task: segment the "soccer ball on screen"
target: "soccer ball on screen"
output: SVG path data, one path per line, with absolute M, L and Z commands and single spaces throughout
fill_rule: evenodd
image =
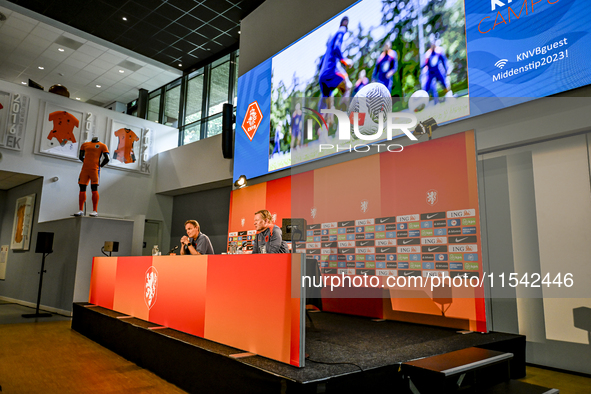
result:
M 356 112 L 360 114 L 365 114 L 365 116 L 360 115 L 359 128 L 360 133 L 367 135 L 376 134 L 380 117 L 381 115 L 385 126 L 385 114 L 391 112 L 392 108 L 392 100 L 390 92 L 382 83 L 370 83 L 361 89 L 352 99 L 348 108 L 348 115 L 352 121 L 351 114 Z M 363 125 L 361 120 L 363 117 Z
M 429 102 L 429 94 L 424 90 L 418 90 L 411 95 L 408 102 L 408 106 L 410 111 L 415 112 L 420 112 L 426 107 Z

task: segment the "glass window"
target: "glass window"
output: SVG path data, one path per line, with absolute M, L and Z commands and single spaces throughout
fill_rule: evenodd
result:
M 160 105 L 160 101 L 161 95 L 159 94 L 155 96 L 148 99 L 148 110 L 147 119 L 154 122 L 158 122 L 159 116 Z
M 211 118 L 207 121 L 206 128 L 207 128 L 206 133 L 206 137 L 211 137 L 215 135 L 223 133 L 222 132 L 222 116 L 220 115 L 213 118 Z
M 174 127 L 178 127 L 179 110 L 180 100 L 180 92 L 181 88 L 179 79 L 178 81 L 170 85 L 167 89 L 165 99 L 165 107 L 164 111 L 163 124 Z
M 227 61 L 219 65 L 211 70 L 211 79 L 209 97 L 209 103 L 208 116 L 222 112 L 223 104 L 228 102 L 228 99 L 230 62 Z
M 238 59 L 239 59 L 238 55 L 236 55 L 234 69 L 234 79 L 233 98 L 233 103 L 234 109 L 237 105 L 237 97 L 238 77 Z
M 184 132 L 183 145 L 191 143 L 197 141 L 201 138 L 201 122 L 197 122 L 193 124 L 186 127 L 185 126 Z
M 201 119 L 202 115 L 203 92 L 204 82 L 204 74 L 202 73 L 194 77 L 188 81 L 187 88 L 186 114 L 185 119 L 185 124 L 189 124 Z

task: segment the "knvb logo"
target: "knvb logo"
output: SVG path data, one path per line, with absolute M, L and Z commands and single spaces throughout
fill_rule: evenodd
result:
M 434 205 L 438 202 L 438 194 L 437 190 L 432 189 L 428 191 L 427 192 L 426 201 L 429 205 L 433 206 Z
M 153 307 L 157 299 L 158 277 L 158 272 L 155 267 L 151 266 L 146 272 L 145 277 L 144 296 L 144 300 L 146 305 L 149 310 Z
M 365 213 L 366 211 L 367 213 L 368 207 L 369 202 L 367 200 L 363 200 L 362 202 L 361 200 L 361 211 Z
M 242 128 L 250 140 L 252 141 L 257 130 L 262 120 L 263 116 L 257 101 L 253 101 L 255 102 L 250 103 L 247 109 L 242 126 Z

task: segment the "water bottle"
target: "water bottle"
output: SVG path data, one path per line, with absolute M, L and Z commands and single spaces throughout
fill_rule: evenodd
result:
M 156 256 L 160 255 L 160 253 L 158 245 L 154 245 L 152 251 L 152 256 Z

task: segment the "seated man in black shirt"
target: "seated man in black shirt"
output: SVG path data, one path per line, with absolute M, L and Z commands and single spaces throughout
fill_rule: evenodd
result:
M 257 233 L 253 243 L 253 254 L 260 253 L 288 253 L 289 251 L 286 244 L 282 239 L 282 232 L 281 228 L 273 224 L 272 216 L 268 210 L 261 210 L 256 212 L 254 218 L 254 223 Z
M 191 255 L 214 254 L 213 248 L 208 236 L 200 232 L 200 226 L 198 222 L 194 220 L 187 220 L 185 223 L 185 229 L 188 235 L 181 237 L 181 255 Z

